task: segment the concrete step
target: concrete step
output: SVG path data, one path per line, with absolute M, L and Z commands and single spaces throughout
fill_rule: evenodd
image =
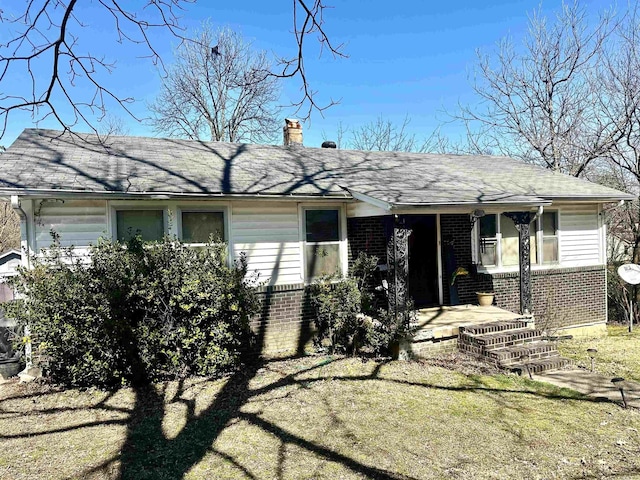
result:
M 542 334 L 540 330 L 528 328 L 506 330 L 495 333 L 480 335 L 476 335 L 465 332 L 461 333 L 459 337 L 459 343 L 462 345 L 471 345 L 483 347 L 488 350 L 518 345 L 539 340 Z
M 507 347 L 489 350 L 484 353 L 486 357 L 502 366 L 506 367 L 510 365 L 522 363 L 524 361 L 531 361 L 546 358 L 559 356 L 556 344 L 551 342 L 541 341 L 536 341 L 528 343 Z
M 544 358 L 516 364 L 508 366 L 510 370 L 518 373 L 524 376 L 528 375 L 527 368 L 533 374 L 554 370 L 563 369 L 572 364 L 569 360 L 563 357 L 555 356 L 554 357 Z
M 527 328 L 530 323 L 530 319 L 523 317 L 524 318 L 505 321 L 500 321 L 476 325 L 460 326 L 460 333 L 465 332 L 474 335 L 482 335 L 500 332 L 507 330 L 520 329 Z

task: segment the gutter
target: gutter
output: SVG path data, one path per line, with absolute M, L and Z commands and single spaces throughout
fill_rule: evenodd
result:
M 493 206 L 520 208 L 538 208 L 542 206 L 548 206 L 552 204 L 552 200 L 537 197 L 527 198 L 520 197 L 520 199 L 503 201 L 504 200 L 481 202 L 437 202 L 415 203 L 390 202 L 379 199 L 363 193 L 352 190 L 347 187 L 342 187 L 349 193 L 352 198 L 389 212 L 420 209 L 425 210 L 453 210 L 482 208 L 495 207 Z
M 552 201 L 543 200 L 538 201 L 515 201 L 503 202 L 499 201 L 491 202 L 445 203 L 405 204 L 400 203 L 392 205 L 392 211 L 402 210 L 425 209 L 434 210 L 448 210 L 471 209 L 477 209 L 475 208 L 485 209 L 498 207 L 503 208 L 538 208 L 542 206 L 548 206 L 552 205 Z
M 31 250 L 29 242 L 29 237 L 28 218 L 26 213 L 21 206 L 19 196 L 17 195 L 11 195 L 10 201 L 12 209 L 17 213 L 20 219 L 21 243 L 24 238 L 22 257 L 22 264 L 29 268 L 30 268 L 30 254 Z M 32 366 L 32 346 L 30 338 L 31 333 L 29 324 L 24 326 L 24 336 L 28 339 L 24 346 L 25 350 L 24 350 L 26 362 L 26 365 L 24 370 L 17 375 L 28 373 Z M 26 263 L 25 260 L 25 254 L 26 256 Z
M 621 195 L 615 196 L 603 196 L 595 195 L 591 196 L 585 195 L 578 195 L 569 197 L 567 196 L 544 196 L 554 202 L 585 203 L 617 203 L 621 201 L 631 201 L 637 199 L 633 195 L 622 193 Z
M 359 192 L 353 191 L 345 187 L 343 187 L 350 195 L 352 197 L 355 199 L 390 212 L 394 207 L 392 204 L 375 198 L 365 194 Z
M 206 193 L 147 192 L 121 192 L 117 191 L 111 192 L 107 191 L 101 192 L 82 190 L 50 189 L 0 189 L 0 197 L 10 195 L 12 199 L 17 194 L 27 197 L 46 198 L 73 198 L 122 200 L 141 199 L 163 200 L 178 199 L 209 200 L 213 199 L 222 200 L 238 200 L 253 199 L 283 201 L 281 200 L 293 199 L 302 201 L 309 200 L 318 200 L 322 199 L 351 201 L 353 197 L 346 192 L 338 192 L 322 194 L 250 194 L 231 194 L 218 192 Z

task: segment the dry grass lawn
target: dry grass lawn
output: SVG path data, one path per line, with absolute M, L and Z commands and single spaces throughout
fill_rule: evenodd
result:
M 446 363 L 400 363 L 326 357 L 309 357 L 246 367 L 244 373 L 219 381 L 199 379 L 165 384 L 146 392 L 124 389 L 114 392 L 69 390 L 60 391 L 43 386 L 10 384 L 0 386 L 0 478 L 23 479 L 65 478 L 188 479 L 314 479 L 545 478 L 598 478 L 612 476 L 627 478 L 640 474 L 640 413 L 609 403 L 594 402 L 575 393 L 513 376 L 485 374 L 468 366 L 461 372 L 448 369 Z
M 629 334 L 627 326 L 619 325 L 611 325 L 607 327 L 608 336 L 594 338 L 590 337 L 577 338 L 559 343 L 559 350 L 562 355 L 573 360 L 577 366 L 589 369 L 591 368 L 591 361 L 587 352 L 587 348 L 596 348 L 598 351 L 595 357 L 594 370 L 599 373 L 613 377 L 619 376 L 640 382 L 640 327 L 636 326 L 633 332 Z

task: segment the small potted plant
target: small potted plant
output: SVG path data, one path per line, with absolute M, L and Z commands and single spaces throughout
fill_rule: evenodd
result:
M 495 295 L 495 292 L 476 292 L 478 303 L 481 306 L 491 306 L 493 303 Z

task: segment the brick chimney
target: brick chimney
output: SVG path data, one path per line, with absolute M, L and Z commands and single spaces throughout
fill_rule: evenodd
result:
M 287 146 L 295 146 L 293 145 L 302 146 L 303 142 L 302 128 L 301 123 L 296 119 L 285 119 L 285 125 L 283 128 L 284 145 Z

